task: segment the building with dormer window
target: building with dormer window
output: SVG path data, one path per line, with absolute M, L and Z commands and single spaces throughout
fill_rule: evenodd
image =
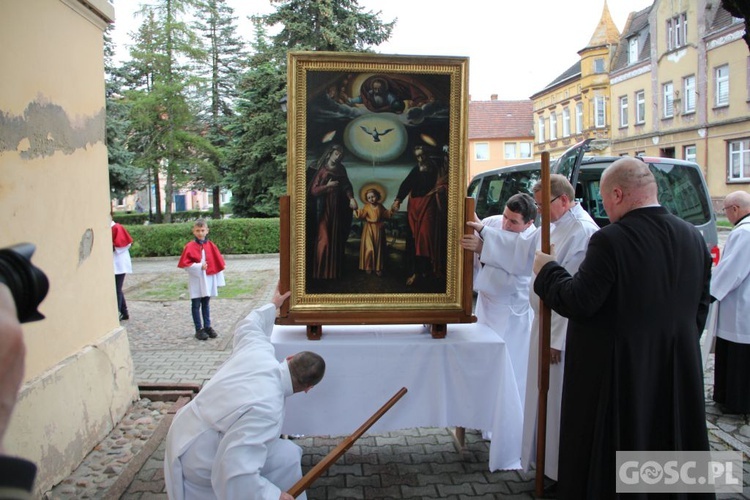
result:
M 710 193 L 715 200 L 720 200 L 731 191 L 747 188 L 750 180 L 750 54 L 743 39 L 744 27 L 742 19 L 734 18 L 715 1 L 668 1 L 656 0 L 650 7 L 630 15 L 623 31 L 610 72 L 610 80 L 613 111 L 612 153 L 617 154 L 659 156 L 695 161 L 703 167 Z
M 587 138 L 593 138 L 592 149 L 596 154 L 610 154 L 611 125 L 609 73 L 613 55 L 620 41 L 620 33 L 612 19 L 608 7 L 605 2 L 600 20 L 587 46 L 578 52 L 579 60 L 577 61 L 542 90 L 531 96 L 533 103 L 535 138 L 535 159 L 540 159 L 542 151 L 549 151 L 551 158 L 556 158 L 572 145 Z

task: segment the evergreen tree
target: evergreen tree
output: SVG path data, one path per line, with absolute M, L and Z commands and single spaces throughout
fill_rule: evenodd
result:
M 230 141 L 227 129 L 228 122 L 234 114 L 239 78 L 242 71 L 246 56 L 243 49 L 243 41 L 238 37 L 232 8 L 227 5 L 225 0 L 202 0 L 198 5 L 198 18 L 202 20 L 196 23 L 196 27 L 206 45 L 206 57 L 198 67 L 198 71 L 203 81 L 200 86 L 201 108 L 200 120 L 204 125 L 205 135 L 217 152 L 212 158 L 212 177 L 199 179 L 205 187 L 212 189 L 213 199 L 213 218 L 220 218 L 220 198 L 223 179 L 228 169 L 226 162 L 226 150 Z
M 269 15 L 253 17 L 256 28 L 253 56 L 240 88 L 241 96 L 237 117 L 231 128 L 235 137 L 230 160 L 233 177 L 233 213 L 237 216 L 278 216 L 278 198 L 286 192 L 286 116 L 279 110 L 279 103 L 286 95 L 286 53 L 292 50 L 331 51 L 364 51 L 387 40 L 390 36 L 395 22 L 385 23 L 379 19 L 380 13 L 365 12 L 356 0 L 270 0 L 279 7 Z M 281 26 L 276 35 L 269 37 L 265 29 Z
M 104 38 L 105 91 L 106 107 L 106 140 L 108 152 L 108 157 L 110 188 L 110 196 L 114 198 L 121 198 L 139 188 L 143 185 L 142 171 L 133 165 L 133 153 L 127 150 L 126 141 L 129 133 L 128 106 L 122 94 L 122 80 L 117 69 L 113 67 L 112 60 L 114 49 L 110 34 L 111 26 L 105 31 Z
M 133 75 L 132 80 L 134 89 L 127 94 L 131 102 L 131 119 L 134 130 L 133 146 L 138 152 L 136 163 L 152 172 L 156 197 L 156 222 L 162 222 L 160 191 L 160 173 L 164 174 L 165 211 L 162 217 L 165 222 L 171 222 L 171 200 L 176 186 L 199 173 L 205 176 L 211 169 L 211 158 L 216 154 L 209 141 L 198 133 L 197 111 L 186 96 L 188 88 L 194 84 L 187 63 L 203 57 L 196 35 L 182 20 L 195 5 L 196 0 L 159 0 L 141 11 L 146 17 L 135 38 L 135 44 L 131 51 Z

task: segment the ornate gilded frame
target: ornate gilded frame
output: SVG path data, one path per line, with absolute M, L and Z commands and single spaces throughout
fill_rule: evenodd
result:
M 433 325 L 471 321 L 471 261 L 458 246 L 466 221 L 466 172 L 468 113 L 468 58 L 456 57 L 379 55 L 363 53 L 290 52 L 288 56 L 288 196 L 281 200 L 281 287 L 292 292 L 276 323 L 308 325 L 309 337 L 318 338 L 321 324 L 370 324 L 425 323 Z M 390 234 L 387 265 L 380 276 L 355 267 L 358 225 L 350 226 L 343 257 L 335 260 L 340 276 L 326 279 L 312 276 L 319 269 L 319 241 L 334 241 L 337 228 L 326 229 L 324 202 L 312 196 L 310 187 L 318 173 L 328 167 L 318 167 L 334 143 L 343 146 L 342 168 L 360 209 L 366 204 L 364 189 L 372 187 L 385 197 L 383 207 L 392 209 L 397 190 L 403 190 L 405 176 L 417 169 L 415 146 L 422 145 L 421 154 L 429 158 L 429 170 L 438 167 L 440 180 L 424 199 L 434 197 L 435 209 L 429 233 L 437 244 L 429 244 L 431 257 L 418 256 L 407 203 L 414 197 L 406 197 L 387 222 Z M 414 269 L 421 269 L 408 289 L 399 282 Z M 346 215 L 339 215 L 344 221 L 336 227 L 346 227 Z M 433 327 L 433 336 L 441 336 L 439 327 Z

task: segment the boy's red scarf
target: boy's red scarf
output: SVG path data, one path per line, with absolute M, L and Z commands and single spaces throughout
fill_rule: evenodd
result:
M 122 248 L 132 244 L 133 240 L 131 236 L 128 232 L 122 225 L 118 223 L 114 223 L 111 227 L 113 244 L 114 247 Z
M 178 264 L 178 268 L 185 268 L 190 266 L 195 263 L 201 263 L 202 251 L 205 251 L 207 265 L 206 274 L 211 275 L 217 274 L 225 269 L 225 262 L 217 246 L 207 239 L 201 245 L 196 239 L 186 244 Z

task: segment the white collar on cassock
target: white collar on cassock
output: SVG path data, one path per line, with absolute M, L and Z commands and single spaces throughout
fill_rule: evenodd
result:
M 283 362 L 279 363 L 279 368 L 281 377 L 283 393 L 285 398 L 293 395 L 293 388 L 291 376 L 286 358 Z

